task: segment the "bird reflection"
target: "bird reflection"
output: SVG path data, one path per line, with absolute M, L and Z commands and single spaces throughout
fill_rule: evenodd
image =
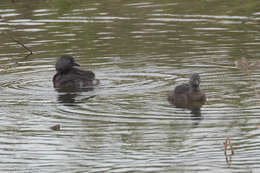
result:
M 74 89 L 76 88 L 72 89 L 68 90 L 69 89 L 56 88 L 57 93 L 58 91 L 58 97 L 57 95 L 58 102 L 62 103 L 68 106 L 72 106 L 76 104 L 77 103 L 81 103 L 81 101 L 77 101 L 76 98 L 76 97 L 80 95 L 80 93 L 84 92 L 88 92 L 93 90 L 93 88 L 79 89 Z M 84 98 L 84 100 L 87 99 L 93 98 L 97 96 L 95 95 L 91 95 L 89 96 Z
M 203 105 L 198 106 L 197 104 L 196 106 L 192 105 L 185 107 L 178 107 L 174 105 L 172 105 L 178 108 L 182 108 L 190 110 L 191 116 L 191 120 L 192 120 L 194 125 L 199 125 L 201 121 L 203 118 L 201 114 L 201 106 Z
M 67 104 L 71 104 L 75 103 L 75 99 L 77 95 L 76 93 L 72 93 L 68 92 L 69 93 L 63 92 L 62 92 L 58 94 L 58 101 L 61 103 Z
M 190 106 L 186 108 L 188 109 L 192 112 L 190 112 L 191 114 L 191 118 L 193 121 L 194 125 L 199 125 L 199 124 L 203 118 L 201 115 L 201 108 L 203 104 L 199 102 L 193 102 L 195 103 L 190 103 Z

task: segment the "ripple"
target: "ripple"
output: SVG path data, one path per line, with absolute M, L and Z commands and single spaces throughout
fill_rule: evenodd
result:
M 194 30 L 203 30 L 212 31 L 225 30 L 229 30 L 226 28 L 194 28 Z
M 10 24 L 9 22 L 9 25 L 44 25 L 44 23 L 34 22 L 32 20 L 26 19 L 21 19 L 17 20 L 9 20 Z
M 209 22 L 211 20 L 205 19 L 193 19 L 189 18 L 191 19 L 183 18 L 149 18 L 148 20 L 152 21 L 156 21 L 169 22 L 205 22 L 205 21 Z M 212 20 L 211 22 L 213 22 Z
M 77 19 L 79 20 L 70 20 L 54 19 L 50 20 L 52 19 L 43 19 L 35 20 L 35 22 L 44 23 L 89 23 L 93 22 L 100 23 L 110 23 L 113 21 L 105 20 L 94 21 L 94 20 L 90 18 L 91 19 L 86 20 L 88 19 L 82 20 Z

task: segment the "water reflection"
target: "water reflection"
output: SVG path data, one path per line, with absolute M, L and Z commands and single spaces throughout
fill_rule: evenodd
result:
M 196 126 L 200 124 L 201 120 L 203 120 L 203 117 L 201 113 L 201 108 L 203 104 L 202 104 L 199 102 L 193 102 L 195 103 L 191 103 L 189 106 L 185 107 L 182 107 L 182 109 L 187 109 L 189 110 L 191 115 L 191 119 L 194 125 Z M 173 107 L 177 107 L 174 105 L 173 105 L 170 101 L 170 103 Z
M 226 162 L 229 167 L 232 165 L 232 155 L 225 155 Z
M 94 88 L 69 88 L 71 89 L 65 88 L 55 88 L 55 89 L 58 93 L 57 98 L 58 102 L 65 104 L 63 105 L 72 106 L 76 104 L 74 103 L 82 103 L 82 101 L 77 101 L 76 98 L 78 96 L 85 92 L 89 92 L 94 90 Z M 96 97 L 96 95 L 92 95 L 84 97 L 84 101 L 88 100 L 88 99 Z
M 75 104 L 75 99 L 78 94 L 77 93 L 69 92 L 65 92 L 61 91 L 63 92 L 58 93 L 57 99 L 60 103 L 64 103 L 66 105 L 73 105 L 74 102 Z
M 203 104 L 199 103 L 193 103 L 193 104 L 188 107 L 188 108 L 191 112 L 190 113 L 192 114 L 191 118 L 193 122 L 195 125 L 199 125 L 199 124 L 203 118 L 203 116 L 201 114 L 201 108 Z

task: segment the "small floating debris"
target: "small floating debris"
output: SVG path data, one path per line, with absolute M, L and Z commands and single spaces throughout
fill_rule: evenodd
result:
M 248 65 L 248 60 L 244 57 L 243 57 L 239 60 L 235 61 L 235 64 L 236 68 L 240 69 L 242 72 L 248 73 L 250 68 L 249 63 Z
M 230 137 L 227 137 L 224 143 L 224 151 L 225 155 L 234 155 L 234 150 L 230 139 L 228 138 Z M 228 145 L 230 150 L 231 150 L 231 154 L 227 154 L 227 153 Z
M 224 152 L 227 164 L 230 166 L 231 166 L 232 162 L 232 155 L 234 155 L 234 149 L 232 145 L 231 140 L 230 141 L 229 137 L 227 137 L 224 143 Z M 228 145 L 231 152 L 231 154 L 227 154 Z
M 56 131 L 60 131 L 60 126 L 61 128 L 60 124 L 56 124 L 58 125 L 55 125 L 49 128 L 52 130 Z
M 240 59 L 234 62 L 235 63 L 235 67 L 237 68 L 241 71 L 245 73 L 249 73 L 250 71 L 251 70 L 255 70 L 259 69 L 260 65 L 260 60 L 253 61 L 255 62 L 250 64 L 249 65 L 248 59 L 244 57 L 241 57 Z
M 251 75 L 251 71 L 249 70 L 258 69 L 260 68 L 260 60 L 255 61 L 255 63 L 253 64 L 249 64 L 247 58 L 243 57 L 239 60 L 235 61 L 235 64 L 236 68 L 237 68 L 241 71 L 245 73 L 249 76 L 250 82 L 251 85 L 253 86 L 257 99 L 260 99 L 260 98 L 257 88 L 254 86 L 257 86 L 257 84 L 255 84 L 255 80 L 253 79 Z

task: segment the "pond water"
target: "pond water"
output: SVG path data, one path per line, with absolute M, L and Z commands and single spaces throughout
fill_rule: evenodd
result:
M 1 34 L 0 55 L 0 105 L 1 109 L 0 134 L 1 172 L 178 172 L 258 172 L 260 168 L 260 75 L 259 71 L 260 43 L 260 32 L 259 27 L 260 13 L 258 0 L 242 1 L 223 1 L 211 0 L 207 1 L 155 0 L 134 1 L 112 0 L 86 1 L 74 0 L 41 0 L 37 1 L 21 0 L 5 1 L 0 3 L 0 30 Z M 101 84 L 91 92 L 59 93 L 53 89 L 52 78 L 55 73 L 55 63 L 62 54 L 73 55 L 82 68 L 94 71 Z M 187 82 L 190 74 L 198 71 L 201 77 L 201 87 L 207 96 L 207 102 L 201 109 L 201 116 L 195 116 L 189 110 L 172 107 L 167 100 L 167 95 L 176 85 Z M 223 144 L 229 136 L 234 150 L 234 155 L 225 157 Z M 250 67 L 248 71 L 235 65 L 240 63 L 241 58 L 246 58 Z M 34 52 L 31 56 L 26 56 L 29 52 L 11 38 L 21 41 Z M 49 128 L 57 124 L 61 125 L 60 131 L 54 131 Z

